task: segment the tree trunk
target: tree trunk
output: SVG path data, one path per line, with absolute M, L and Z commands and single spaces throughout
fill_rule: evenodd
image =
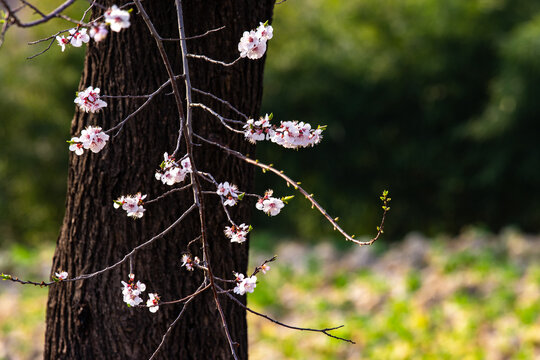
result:
M 153 178 L 165 152 L 172 153 L 175 147 L 179 124 L 177 110 L 169 87 L 144 110 L 127 123 L 117 137 L 112 137 L 103 151 L 96 154 L 86 151 L 81 157 L 71 154 L 65 215 L 54 258 L 52 272 L 66 270 L 71 277 L 99 270 L 118 261 L 133 248 L 162 231 L 178 218 L 193 202 L 191 191 L 176 193 L 157 203 L 149 204 L 143 218 L 135 221 L 113 207 L 113 200 L 122 195 L 140 192 L 153 199 L 171 188 Z M 130 308 L 122 301 L 121 280 L 127 281 L 130 266 L 127 262 L 101 275 L 84 281 L 61 283 L 50 288 L 48 302 L 45 359 L 148 359 L 159 344 L 170 323 L 178 316 L 181 305 L 163 305 L 155 315 L 144 308 Z M 79 90 L 92 86 L 101 88 L 102 94 L 121 95 L 150 94 L 168 79 L 153 39 L 135 8 L 131 17 L 131 27 L 118 33 L 110 32 L 107 40 L 89 45 Z M 242 33 L 271 18 L 273 0 L 257 1 L 206 0 L 184 2 L 187 37 L 222 26 L 227 28 L 202 38 L 188 41 L 188 52 L 231 62 L 238 56 L 237 45 Z M 133 256 L 133 272 L 147 287 L 145 294 L 156 291 L 164 301 L 179 299 L 194 292 L 202 280 L 202 274 L 180 268 L 180 259 L 190 241 L 200 234 L 200 224 L 196 210 L 173 231 Z M 230 359 L 231 355 L 211 292 L 207 291 L 189 304 L 186 313 L 172 331 L 159 355 L 158 359 Z M 228 100 L 246 114 L 258 116 L 262 94 L 263 59 L 256 61 L 245 59 L 228 68 L 191 58 L 190 67 L 193 86 Z M 222 234 L 227 222 L 217 196 L 206 196 L 205 200 L 210 255 L 215 276 L 232 279 L 232 271 L 247 272 L 248 244 L 232 244 Z M 237 159 L 204 144 L 195 148 L 197 169 L 212 173 L 218 182 L 231 181 L 247 192 L 252 188 L 253 169 Z M 88 114 L 77 110 L 72 123 L 72 134 L 77 135 L 89 124 L 107 129 L 114 126 L 145 101 L 138 99 L 107 99 L 108 107 L 98 114 Z M 194 132 L 245 153 L 253 153 L 254 149 L 238 134 L 232 135 L 217 120 L 201 110 L 194 108 Z M 153 0 L 142 2 L 161 36 L 175 38 L 179 37 L 174 1 Z M 221 302 L 240 359 L 247 359 L 247 328 L 244 310 L 223 296 Z M 248 223 L 253 203 L 246 199 L 231 211 L 235 221 Z M 210 98 L 194 93 L 194 101 L 204 103 L 231 119 L 236 117 L 228 108 Z M 167 42 L 167 50 L 177 74 L 182 74 L 179 43 Z M 190 251 L 202 258 L 200 246 L 191 246 Z M 112 1 L 103 1 L 109 7 Z

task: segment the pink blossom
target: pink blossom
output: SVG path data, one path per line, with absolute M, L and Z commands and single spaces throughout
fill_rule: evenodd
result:
M 261 22 L 259 26 L 256 30 L 257 36 L 262 40 L 266 41 L 272 38 L 273 36 L 273 29 L 271 25 L 266 25 Z
M 187 267 L 185 268 L 189 271 L 193 271 L 195 267 L 195 266 L 200 264 L 200 259 L 196 256 L 192 259 L 190 255 L 188 254 L 183 254 L 182 257 L 181 261 L 182 261 L 181 267 Z
M 260 198 L 259 199 L 256 204 L 256 208 L 264 212 L 270 216 L 274 216 L 278 215 L 285 204 L 282 200 L 272 197 L 273 191 L 268 189 L 265 193 L 264 197 Z
M 68 273 L 64 271 L 63 271 L 59 273 L 57 272 L 55 272 L 55 274 L 56 278 L 60 281 L 64 280 L 68 278 Z
M 94 88 L 91 86 L 85 90 L 77 93 L 77 97 L 75 98 L 74 103 L 78 104 L 81 109 L 85 111 L 94 113 L 104 107 L 107 107 L 107 103 L 99 98 L 100 88 Z
M 62 52 L 64 52 L 66 45 L 69 44 L 69 40 L 67 39 L 63 36 L 56 36 L 56 40 L 61 48 Z
M 239 193 L 238 194 L 238 189 L 236 185 L 232 184 L 227 183 L 229 182 L 226 182 L 218 184 L 216 192 L 219 196 L 225 197 L 225 201 L 222 203 L 226 206 L 234 206 L 241 197 Z
M 149 309 L 150 312 L 155 313 L 159 309 L 159 305 L 158 304 L 160 299 L 157 293 L 149 293 L 149 299 L 148 299 L 146 304 Z
M 173 157 L 168 155 L 168 153 L 164 153 L 164 161 L 160 165 L 160 169 L 156 170 L 155 177 L 156 179 L 162 181 L 162 183 L 170 186 L 183 181 L 185 179 L 186 175 L 192 172 L 191 164 L 188 157 L 186 157 L 178 164 Z
M 231 227 L 227 226 L 224 231 L 226 237 L 231 239 L 231 242 L 242 243 L 246 241 L 248 233 L 251 231 L 251 226 L 249 226 L 244 223 L 241 224 L 235 227 L 234 225 Z
M 93 41 L 99 42 L 105 39 L 108 33 L 108 31 L 105 25 L 106 24 L 101 23 L 93 26 L 90 28 L 89 35 L 95 40 Z
M 72 46 L 77 47 L 81 47 L 83 43 L 88 43 L 90 38 L 87 34 L 87 28 L 83 28 L 79 30 L 77 29 L 73 29 L 69 30 L 70 36 L 70 42 Z
M 86 129 L 82 130 L 80 137 L 73 137 L 67 142 L 70 144 L 69 149 L 70 151 L 74 151 L 76 155 L 82 155 L 85 149 L 89 150 L 96 153 L 102 150 L 105 146 L 110 136 L 102 131 L 101 127 L 88 126 Z
M 243 274 L 239 273 L 235 273 L 236 280 L 235 278 L 235 280 L 237 284 L 233 290 L 235 294 L 244 295 L 246 292 L 253 293 L 254 290 L 256 286 L 257 277 L 253 276 L 246 278 Z
M 146 195 L 142 195 L 140 192 L 134 195 L 130 195 L 122 196 L 113 202 L 113 206 L 116 208 L 121 208 L 127 212 L 127 216 L 135 218 L 135 219 L 140 218 L 144 215 L 145 210 L 143 206 L 144 204 L 143 200 L 148 196 Z
M 139 295 L 146 290 L 146 284 L 139 282 L 141 281 L 134 282 L 134 275 L 130 274 L 128 283 L 121 281 L 123 287 L 122 291 L 123 297 L 123 301 L 130 306 L 136 306 L 143 302 Z
M 262 271 L 264 275 L 265 274 L 267 274 L 265 273 L 271 269 L 271 268 L 268 264 L 264 264 L 260 266 L 261 273 Z
M 105 19 L 105 23 L 110 25 L 112 31 L 117 32 L 121 31 L 124 28 L 130 28 L 130 15 L 128 11 L 123 10 L 119 9 L 116 5 L 114 5 L 106 11 L 104 15 Z

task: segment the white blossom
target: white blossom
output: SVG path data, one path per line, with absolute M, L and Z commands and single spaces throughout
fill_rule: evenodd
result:
M 70 42 L 72 46 L 77 47 L 81 47 L 83 43 L 88 43 L 90 38 L 87 33 L 87 29 L 85 28 L 79 29 L 79 30 L 74 28 L 69 30 L 70 36 Z
M 90 37 L 94 39 L 94 41 L 99 42 L 105 39 L 108 34 L 108 31 L 105 25 L 106 24 L 101 23 L 91 27 L 89 33 Z
M 234 225 L 231 227 L 227 226 L 224 231 L 225 234 L 227 238 L 231 239 L 231 242 L 242 243 L 246 241 L 248 233 L 251 231 L 251 227 L 243 223 L 235 227 Z
M 149 309 L 150 312 L 155 313 L 159 309 L 159 305 L 158 304 L 160 299 L 157 293 L 149 293 L 149 299 L 148 299 L 146 304 Z
M 130 273 L 129 279 L 129 283 L 122 281 L 121 282 L 123 286 L 122 292 L 123 296 L 123 301 L 130 306 L 136 306 L 143 302 L 139 295 L 146 290 L 146 285 L 140 281 L 134 282 L 134 276 L 132 277 Z
M 62 52 L 64 52 L 66 45 L 69 44 L 69 40 L 67 39 L 63 36 L 56 36 L 56 40 L 61 48 Z
M 156 179 L 162 181 L 162 183 L 170 186 L 183 181 L 185 179 L 186 175 L 192 172 L 192 169 L 190 161 L 188 157 L 186 157 L 181 161 L 179 165 L 171 155 L 170 157 L 166 151 L 164 154 L 164 161 L 160 165 L 160 169 L 156 170 L 155 177 Z
M 141 218 L 144 214 L 145 210 L 143 206 L 144 204 L 143 200 L 148 196 L 146 195 L 142 195 L 140 192 L 134 195 L 130 195 L 122 196 L 113 202 L 113 206 L 116 208 L 121 208 L 127 212 L 127 216 L 135 218 Z
M 272 197 L 273 191 L 268 189 L 265 193 L 265 196 L 259 199 L 256 204 L 256 208 L 264 212 L 270 216 L 275 216 L 279 214 L 281 210 L 284 206 L 284 202 L 280 199 Z
M 68 273 L 64 271 L 63 271 L 59 273 L 57 272 L 55 272 L 55 275 L 57 279 L 61 281 L 62 280 L 64 280 L 68 278 Z
M 117 32 L 121 31 L 124 28 L 130 28 L 130 15 L 128 11 L 123 10 L 119 9 L 116 5 L 114 5 L 106 11 L 104 15 L 105 19 L 105 23 L 110 25 L 112 31 Z
M 236 205 L 237 201 L 241 199 L 237 186 L 233 184 L 229 184 L 228 182 L 226 182 L 218 184 L 216 192 L 219 196 L 225 197 L 225 201 L 222 203 L 226 206 L 232 206 Z
M 266 25 L 261 22 L 259 26 L 256 30 L 257 36 L 262 40 L 266 41 L 272 38 L 273 36 L 273 29 L 271 25 Z
M 110 136 L 102 131 L 101 127 L 88 126 L 86 129 L 82 130 L 80 137 L 72 137 L 70 141 L 67 141 L 70 143 L 69 150 L 74 151 L 76 155 L 82 155 L 85 149 L 96 153 L 102 150 L 105 146 Z
M 192 259 L 190 255 L 188 254 L 183 254 L 182 257 L 181 261 L 182 261 L 181 267 L 187 267 L 185 268 L 189 271 L 193 271 L 195 267 L 195 266 L 200 264 L 200 259 L 196 256 Z
M 86 90 L 78 92 L 76 97 L 74 103 L 78 104 L 81 109 L 85 111 L 94 113 L 104 107 L 107 107 L 107 103 L 99 98 L 100 89 L 89 86 Z
M 264 264 L 260 266 L 260 270 L 264 273 L 262 274 L 267 274 L 265 273 L 271 269 L 271 268 L 268 264 Z
M 246 278 L 243 274 L 239 273 L 235 273 L 236 279 L 236 285 L 234 289 L 233 288 L 234 293 L 238 294 L 239 295 L 244 295 L 246 292 L 253 293 L 254 290 L 256 286 L 257 277 L 253 276 Z

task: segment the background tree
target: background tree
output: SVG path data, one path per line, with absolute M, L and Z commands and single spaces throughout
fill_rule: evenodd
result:
M 174 149 L 178 132 L 178 116 L 173 96 L 160 95 L 151 105 L 126 124 L 103 153 L 81 157 L 71 155 L 65 217 L 57 245 L 52 271 L 65 270 L 72 274 L 90 273 L 112 264 L 137 245 L 168 227 L 192 202 L 192 194 L 174 194 L 169 197 L 167 206 L 152 204 L 144 218 L 136 222 L 114 212 L 112 201 L 122 194 L 134 193 L 142 189 L 152 197 L 160 195 L 166 188 L 154 179 L 155 166 L 161 162 L 163 153 Z M 122 303 L 120 282 L 131 272 L 127 263 L 119 268 L 95 278 L 50 289 L 48 307 L 45 357 L 52 359 L 148 358 L 157 347 L 169 324 L 178 316 L 181 306 L 167 306 L 154 315 L 143 309 L 129 309 Z M 98 86 L 107 94 L 149 94 L 165 82 L 167 76 L 153 39 L 139 16 L 132 16 L 132 25 L 127 32 L 113 33 L 103 42 L 89 44 L 79 90 L 91 85 Z M 184 7 L 187 35 L 193 36 L 221 26 L 226 28 L 201 39 L 189 40 L 190 52 L 206 54 L 217 59 L 234 60 L 237 56 L 237 42 L 242 32 L 257 25 L 259 21 L 271 18 L 273 1 L 244 2 L 238 1 L 187 1 Z M 181 226 L 135 255 L 133 272 L 153 288 L 173 299 L 180 298 L 194 292 L 202 280 L 202 274 L 180 272 L 180 257 L 190 241 L 198 236 L 199 218 L 193 214 Z M 162 357 L 229 359 L 230 352 L 212 296 L 208 292 L 189 306 L 181 325 L 173 328 L 168 342 L 162 347 Z M 257 115 L 262 97 L 262 61 L 254 62 L 243 61 L 235 67 L 226 68 L 202 61 L 192 60 L 192 82 L 194 87 L 209 91 L 229 101 L 247 114 Z M 216 276 L 229 278 L 233 270 L 246 272 L 248 247 L 234 248 L 222 233 L 226 220 L 225 215 L 210 209 L 220 206 L 218 199 L 207 200 L 210 252 Z M 253 170 L 237 160 L 203 144 L 195 150 L 197 162 L 218 179 L 230 179 L 244 189 L 251 189 Z M 108 104 L 114 111 L 91 115 L 78 110 L 72 123 L 72 134 L 77 134 L 88 124 L 98 124 L 104 128 L 111 128 L 137 107 L 133 99 L 113 99 Z M 195 109 L 195 132 L 244 153 L 252 150 L 242 136 L 230 136 L 216 119 Z M 178 38 L 178 24 L 173 1 L 151 1 L 143 4 L 162 37 Z M 223 309 L 240 358 L 247 358 L 247 333 L 244 310 L 231 302 L 223 301 Z M 170 42 L 166 49 L 174 67 L 180 74 L 182 69 L 177 42 Z M 252 203 L 245 202 L 238 209 L 236 215 L 247 221 Z M 206 97 L 205 101 L 226 116 L 231 115 L 229 109 Z

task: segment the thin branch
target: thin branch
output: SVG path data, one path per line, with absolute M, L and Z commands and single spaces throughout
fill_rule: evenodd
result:
M 176 319 L 170 324 L 167 330 L 163 336 L 161 342 L 152 355 L 149 360 L 153 360 L 157 355 L 160 350 L 164 344 L 167 337 L 176 323 L 180 320 L 186 309 L 188 304 L 196 297 L 191 297 L 184 303 L 180 312 Z M 201 284 L 201 286 L 198 290 L 203 286 Z
M 210 283 L 205 286 L 204 285 L 204 283 L 200 285 L 204 287 L 203 288 L 199 287 L 199 289 L 195 292 L 183 298 L 176 300 L 163 302 L 159 302 L 157 305 L 159 306 L 179 303 L 183 303 L 198 295 L 206 290 L 210 287 Z M 145 307 L 149 307 L 147 306 L 142 306 Z
M 43 18 L 30 22 L 26 23 L 22 23 L 17 17 L 13 16 L 12 17 L 17 25 L 17 26 L 25 28 L 35 26 L 48 21 L 56 17 L 63 11 L 75 2 L 75 0 L 67 0 L 62 4 L 50 13 L 47 15 L 41 17 Z M 9 8 L 4 0 L 2 2 L 9 11 Z
M 246 121 L 250 118 L 245 114 L 239 110 L 227 101 L 216 96 L 216 95 L 194 88 L 192 88 L 192 91 L 195 92 L 208 96 L 224 104 L 239 115 L 243 117 Z M 238 122 L 242 124 L 244 123 L 242 122 Z
M 197 207 L 196 204 L 192 204 L 190 208 L 183 213 L 178 219 L 167 228 L 163 231 L 145 242 L 139 245 L 133 249 L 120 260 L 112 265 L 105 268 L 92 273 L 88 274 L 81 275 L 74 278 L 68 279 L 63 280 L 65 281 L 77 281 L 83 279 L 87 279 L 103 273 L 108 271 L 118 266 L 123 263 L 127 260 L 135 253 L 139 250 L 149 245 L 158 239 L 163 237 L 173 229 L 192 211 Z
M 303 331 L 317 332 L 322 333 L 329 337 L 336 339 L 353 344 L 355 344 L 355 342 L 349 339 L 344 338 L 333 335 L 328 332 L 331 331 L 336 330 L 343 327 L 345 325 L 342 325 L 335 327 L 319 329 L 293 326 L 283 323 L 272 318 L 267 315 L 258 312 L 250 308 L 245 305 L 234 296 L 228 292 L 223 292 L 224 294 L 243 308 L 249 312 L 253 314 L 264 318 L 276 324 L 287 328 L 296 330 Z
M 233 65 L 243 58 L 239 57 L 233 61 L 229 63 L 212 59 L 204 55 L 191 54 L 187 54 L 187 57 L 199 59 L 201 59 L 209 62 L 212 63 L 224 66 L 224 67 L 228 67 Z
M 326 211 L 314 198 L 313 194 L 310 194 L 301 187 L 298 182 L 293 180 L 281 171 L 276 169 L 271 166 L 252 159 L 237 151 L 231 149 L 216 142 L 207 139 L 196 134 L 194 134 L 195 137 L 202 141 L 215 146 L 225 151 L 230 154 L 239 158 L 251 164 L 260 168 L 264 171 L 269 171 L 275 174 L 285 180 L 287 184 L 292 186 L 303 195 L 312 204 L 312 208 L 316 208 L 333 226 L 334 230 L 338 230 L 346 239 L 360 246 L 371 245 L 380 237 L 383 232 L 384 223 L 388 207 L 385 206 L 380 226 L 378 227 L 378 231 L 375 237 L 368 241 L 359 241 L 347 233 L 338 225 L 336 220 L 329 215 Z
M 236 133 L 244 134 L 244 131 L 235 129 L 230 126 L 226 123 L 226 120 L 231 120 L 233 119 L 228 119 L 222 116 L 207 106 L 203 104 L 199 103 L 191 103 L 190 106 L 193 107 L 198 107 L 206 111 L 214 116 L 219 119 L 223 126 L 224 126 L 231 131 L 235 132 Z
M 19 279 L 18 277 L 13 277 L 12 275 L 1 273 L 0 278 L 3 280 L 7 280 L 25 285 L 29 285 L 40 286 L 40 287 L 49 286 L 58 283 L 57 281 L 47 282 L 42 281 L 40 282 L 27 281 Z
M 185 190 L 191 187 L 192 185 L 191 183 L 182 187 L 173 189 L 166 192 L 156 198 L 153 199 L 145 202 L 146 205 L 149 204 L 156 202 L 164 198 L 173 193 Z
M 133 112 L 130 114 L 123 120 L 118 124 L 112 128 L 108 129 L 105 133 L 110 133 L 118 129 L 117 133 L 113 136 L 117 136 L 121 131 L 125 123 L 141 111 L 150 103 L 153 98 L 157 95 L 167 86 L 171 83 L 170 79 L 164 83 L 156 90 L 152 93 L 148 95 L 143 95 L 140 97 L 147 97 L 147 100 Z M 185 75 L 177 75 L 172 77 L 175 79 L 181 78 Z
M 226 26 L 221 26 L 221 27 L 209 30 L 202 34 L 198 35 L 196 35 L 184 38 L 185 39 L 175 38 L 160 38 L 160 40 L 165 41 L 174 41 L 189 40 L 201 38 L 206 36 L 210 34 L 211 33 L 216 32 L 222 30 L 226 28 Z

